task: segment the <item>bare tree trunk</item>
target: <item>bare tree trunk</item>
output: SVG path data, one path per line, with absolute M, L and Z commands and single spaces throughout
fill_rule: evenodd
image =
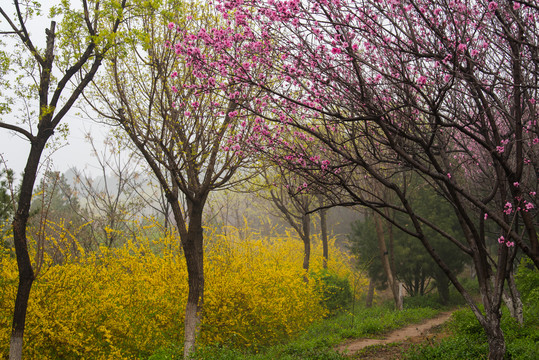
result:
M 203 306 L 204 283 L 203 268 L 203 256 L 198 249 L 198 244 L 193 243 L 193 249 L 184 248 L 188 272 L 188 295 L 185 313 L 185 325 L 184 354 L 184 359 L 189 359 L 195 348 L 196 340 L 199 330 Z
M 374 281 L 371 279 L 369 282 L 368 293 L 367 291 L 366 302 L 366 307 L 368 308 L 372 307 L 373 300 L 375 287 L 374 285 Z
M 487 311 L 486 317 L 486 324 L 482 327 L 484 327 L 487 335 L 487 339 L 489 350 L 489 360 L 503 360 L 505 357 L 506 347 L 503 333 L 500 326 L 500 322 L 501 314 L 499 310 L 497 311 Z
M 510 271 L 507 278 L 507 283 L 508 289 L 502 293 L 502 298 L 504 302 L 509 310 L 512 317 L 522 326 L 524 322 L 523 310 L 523 306 L 518 289 L 517 290 L 513 271 Z
M 31 278 L 27 277 L 23 279 L 22 270 L 19 275 L 19 282 L 15 305 L 12 330 L 10 342 L 9 360 L 18 360 L 22 359 L 23 339 L 28 301 L 33 281 L 33 274 Z
M 327 224 L 327 209 L 321 209 L 320 212 L 321 235 L 321 238 L 323 250 L 323 269 L 327 269 L 329 257 L 328 239 Z
M 389 254 L 386 246 L 384 232 L 382 226 L 382 221 L 378 215 L 374 213 L 374 218 L 378 241 L 381 258 L 387 278 L 389 286 L 392 292 L 394 298 L 395 306 L 398 311 L 403 309 L 402 295 L 401 297 L 400 293 L 398 284 L 395 279 L 392 268 L 391 269 L 389 258 Z
M 310 215 L 304 213 L 302 216 L 302 230 L 303 228 L 302 240 L 304 244 L 304 249 L 303 268 L 305 271 L 305 279 L 307 279 L 306 275 L 309 270 L 311 250 L 310 237 Z
M 190 213 L 189 226 L 186 239 L 181 239 L 186 261 L 188 273 L 188 295 L 185 313 L 184 359 L 190 359 L 195 347 L 200 325 L 202 314 L 204 299 L 204 271 L 203 267 L 204 259 L 203 248 L 202 205 L 198 206 L 194 205 Z
M 169 221 L 170 213 L 169 215 L 170 204 L 167 202 L 165 206 L 164 217 L 164 231 L 165 237 L 169 229 Z
M 449 301 L 450 293 L 450 280 L 446 275 L 441 269 L 437 268 L 435 271 L 434 276 L 435 283 L 438 293 L 439 299 L 442 304 L 447 305 Z
M 9 360 L 18 360 L 22 359 L 23 339 L 28 302 L 32 285 L 35 277 L 27 246 L 26 227 L 28 219 L 32 195 L 37 173 L 39 162 L 45 145 L 52 132 L 38 134 L 36 141 L 32 144 L 22 180 L 18 204 L 13 223 L 13 232 L 16 255 L 19 273 L 19 283 L 14 308 L 10 346 Z

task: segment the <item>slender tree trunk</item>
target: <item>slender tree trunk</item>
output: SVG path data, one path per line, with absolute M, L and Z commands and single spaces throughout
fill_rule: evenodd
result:
M 329 257 L 328 239 L 327 224 L 327 209 L 321 209 L 320 212 L 321 235 L 321 236 L 323 251 L 323 269 L 327 269 Z
M 311 250 L 310 237 L 310 214 L 303 214 L 302 217 L 302 240 L 304 244 L 304 249 L 303 268 L 305 271 L 305 279 L 307 279 L 307 274 L 309 270 Z
M 366 302 L 366 307 L 368 308 L 372 307 L 373 300 L 375 287 L 374 285 L 374 281 L 371 279 L 369 282 L 368 293 L 367 291 Z
M 484 308 L 484 315 L 475 307 L 471 307 L 486 333 L 490 360 L 501 360 L 505 358 L 506 347 L 503 333 L 500 326 L 502 297 L 504 289 L 504 285 L 507 275 L 506 271 L 510 268 L 512 260 L 508 253 L 509 251 L 507 247 L 498 246 L 497 263 L 496 272 L 493 272 L 486 255 L 480 251 L 475 251 L 474 256 L 480 291 Z
M 437 280 L 437 288 L 440 302 L 444 305 L 447 305 L 449 302 L 449 297 L 450 293 L 449 288 L 449 283 L 447 279 L 439 279 L 441 280 Z
M 192 254 L 192 250 L 187 250 L 185 254 L 188 272 L 188 295 L 185 313 L 185 323 L 184 358 L 188 360 L 195 348 L 196 340 L 199 330 L 203 306 L 204 280 L 202 265 L 202 259 L 200 256 Z
M 439 298 L 440 302 L 445 305 L 447 305 L 449 301 L 450 287 L 450 280 L 443 271 L 439 268 L 435 269 L 434 277 L 435 283 Z
M 384 232 L 382 226 L 382 221 L 378 215 L 374 214 L 375 227 L 377 234 L 378 242 L 381 258 L 388 281 L 388 283 L 393 295 L 395 303 L 396 310 L 402 310 L 403 306 L 402 297 L 400 296 L 399 287 L 395 279 L 390 263 L 389 258 L 389 254 L 386 246 Z
M 21 276 L 22 272 L 19 275 L 19 282 L 17 294 L 15 302 L 15 306 L 13 318 L 13 323 L 10 344 L 9 360 L 18 360 L 22 359 L 23 340 L 28 302 L 32 284 L 33 284 L 33 274 L 30 276 Z
M 185 313 L 185 329 L 184 352 L 184 359 L 189 359 L 194 351 L 199 330 L 202 315 L 204 299 L 204 270 L 203 265 L 204 261 L 202 217 L 202 212 L 203 206 L 194 206 L 194 210 L 190 212 L 190 217 L 189 226 L 186 239 L 182 239 L 182 243 L 186 261 L 188 273 L 188 295 Z
M 506 347 L 503 333 L 500 326 L 501 312 L 501 305 L 504 283 L 506 275 L 501 269 L 506 266 L 507 254 L 507 249 L 499 247 L 498 256 L 498 273 L 492 273 L 486 258 L 481 256 L 479 252 L 475 252 L 474 261 L 482 302 L 484 309 L 484 313 L 480 310 L 469 296 L 465 296 L 466 300 L 474 314 L 486 333 L 490 360 L 501 360 L 505 358 Z M 462 285 L 452 279 L 452 282 L 463 295 L 467 295 L 463 289 L 458 289 Z
M 389 223 L 387 223 L 388 229 L 389 249 L 388 247 L 389 259 L 389 265 L 392 270 L 395 271 L 394 246 L 394 239 L 393 224 Z M 389 211 L 387 208 L 385 212 L 387 217 L 389 217 Z
M 9 360 L 22 360 L 23 340 L 28 303 L 31 289 L 35 276 L 27 246 L 26 227 L 29 215 L 31 200 L 37 174 L 38 165 L 45 145 L 52 132 L 39 135 L 32 144 L 22 180 L 17 209 L 13 222 L 13 230 L 14 242 L 19 273 L 19 283 L 14 308 L 10 346 Z
M 502 295 L 503 296 L 503 300 L 509 310 L 512 317 L 522 326 L 524 322 L 523 309 L 523 304 L 521 300 L 520 295 L 515 283 L 513 271 L 510 271 L 507 278 L 507 284 L 508 288 L 506 292 L 505 290 Z
M 413 296 L 419 295 L 423 295 L 421 293 L 421 266 L 419 265 L 417 265 L 415 269 L 414 280 L 414 285 Z

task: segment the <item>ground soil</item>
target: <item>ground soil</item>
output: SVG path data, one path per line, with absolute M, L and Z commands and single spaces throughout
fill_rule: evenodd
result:
M 440 331 L 441 325 L 448 320 L 453 312 L 449 311 L 440 314 L 434 318 L 428 319 L 418 324 L 413 324 L 403 328 L 395 330 L 389 333 L 383 339 L 357 339 L 342 344 L 335 349 L 339 352 L 348 355 L 354 359 L 362 359 L 383 360 L 398 359 L 402 352 L 411 346 L 420 343 L 430 342 L 448 335 Z

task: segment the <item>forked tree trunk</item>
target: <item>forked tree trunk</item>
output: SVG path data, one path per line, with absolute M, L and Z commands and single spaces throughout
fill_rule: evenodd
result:
M 382 225 L 382 221 L 378 215 L 374 213 L 374 218 L 379 248 L 380 254 L 384 269 L 388 282 L 390 288 L 392 292 L 395 304 L 397 310 L 403 310 L 403 304 L 401 291 L 399 291 L 399 286 L 394 276 L 393 271 L 390 265 L 389 254 L 386 246 L 384 233 Z

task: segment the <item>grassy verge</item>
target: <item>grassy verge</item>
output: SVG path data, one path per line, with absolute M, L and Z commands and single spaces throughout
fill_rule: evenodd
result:
M 519 267 L 517 274 L 517 283 L 524 305 L 524 325 L 520 326 L 510 315 L 508 311 L 504 308 L 501 324 L 506 344 L 506 355 L 507 359 L 530 360 L 538 359 L 539 349 L 539 271 L 532 266 L 530 260 L 524 259 Z M 488 353 L 487 339 L 484 331 L 470 309 L 462 309 L 455 313 L 445 330 L 449 331 L 452 335 L 434 343 L 414 346 L 401 357 L 409 360 L 430 359 L 487 359 Z
M 488 349 L 486 335 L 471 310 L 466 309 L 457 310 L 444 330 L 450 332 L 451 336 L 442 339 L 433 343 L 428 343 L 412 346 L 401 358 L 410 360 L 431 359 L 488 359 Z M 536 360 L 539 353 L 539 319 L 527 311 L 525 315 L 526 319 L 524 326 L 519 326 L 515 320 L 511 318 L 508 312 L 504 310 L 502 318 L 502 329 L 504 333 L 507 349 L 507 359 Z
M 304 332 L 290 342 L 262 349 L 256 353 L 250 351 L 226 348 L 218 346 L 210 346 L 199 349 L 196 355 L 197 360 L 245 360 L 249 359 L 258 360 L 338 360 L 347 358 L 335 352 L 334 347 L 338 344 L 351 338 L 372 337 L 378 337 L 395 329 L 403 327 L 409 324 L 419 322 L 426 318 L 434 317 L 441 310 L 429 308 L 411 308 L 400 311 L 394 311 L 391 304 L 387 303 L 373 308 L 359 308 L 353 313 L 347 312 L 318 322 L 312 325 Z M 180 359 L 181 348 L 165 350 L 152 356 L 150 360 L 159 360 Z

